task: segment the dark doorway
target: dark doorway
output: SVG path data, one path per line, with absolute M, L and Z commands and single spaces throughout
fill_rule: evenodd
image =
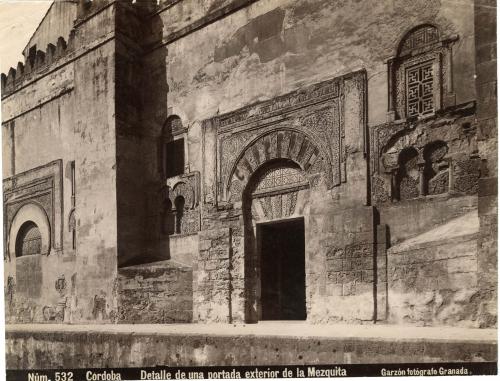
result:
M 304 223 L 303 219 L 287 221 L 260 225 L 261 289 L 261 300 L 262 320 L 306 320 L 305 277 L 305 256 Z

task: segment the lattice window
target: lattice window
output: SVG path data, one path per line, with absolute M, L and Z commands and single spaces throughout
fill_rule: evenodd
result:
M 302 174 L 298 169 L 287 167 L 279 167 L 277 168 L 269 168 L 263 175 L 260 180 L 255 189 L 256 192 L 264 192 L 271 191 L 275 189 L 285 187 L 303 184 L 306 180 Z
M 421 25 L 410 31 L 401 41 L 398 47 L 396 56 L 388 61 L 389 74 L 388 79 L 389 99 L 388 116 L 390 120 L 420 117 L 431 115 L 440 110 L 445 106 L 455 104 L 451 74 L 451 39 L 442 38 L 437 28 L 431 25 Z
M 432 61 L 408 68 L 406 73 L 407 97 L 407 113 L 409 117 L 430 114 L 434 112 L 434 103 L 433 62 Z
M 18 234 L 16 242 L 16 255 L 17 257 L 29 255 L 35 255 L 41 253 L 42 240 L 40 231 L 37 225 L 30 221 L 24 224 L 21 228 Z

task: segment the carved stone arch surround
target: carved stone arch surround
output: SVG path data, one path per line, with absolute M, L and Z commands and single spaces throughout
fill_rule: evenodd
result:
M 17 236 L 21 228 L 26 222 L 31 221 L 38 227 L 41 235 L 41 249 L 40 254 L 45 255 L 49 254 L 51 247 L 51 232 L 49 219 L 42 205 L 35 201 L 29 201 L 22 206 L 17 212 L 14 217 L 8 233 L 8 239 L 7 243 L 8 247 L 8 251 L 10 258 L 16 258 L 15 248 Z
M 175 200 L 178 196 L 182 196 L 185 201 L 185 209 L 195 209 L 199 203 L 200 173 L 195 171 L 167 179 L 166 186 L 167 184 L 167 197 L 170 201 L 173 208 L 175 208 Z
M 288 159 L 298 164 L 307 177 L 311 177 L 315 175 L 320 175 L 319 166 L 315 163 L 323 161 L 320 149 L 310 136 L 299 130 L 292 128 L 282 128 L 261 134 L 244 148 L 235 162 L 231 171 L 231 174 L 225 188 L 225 196 L 232 201 L 241 200 L 242 193 L 253 174 L 267 162 L 277 159 Z
M 166 198 L 170 201 L 171 209 L 163 212 L 167 213 L 171 213 L 175 214 L 180 211 L 176 211 L 176 199 L 180 196 L 184 198 L 184 206 L 182 216 L 182 223 L 179 222 L 180 231 L 175 234 L 193 234 L 199 231 L 201 226 L 199 202 L 200 202 L 200 173 L 196 171 L 166 179 Z
M 172 204 L 172 206 L 175 210 L 175 200 L 180 196 L 184 198 L 185 202 L 185 208 L 193 209 L 195 201 L 194 192 L 192 188 L 188 183 L 180 181 L 174 186 L 172 190 L 169 190 L 169 199 Z
M 306 142 L 313 143 L 302 146 L 302 141 L 297 147 L 298 151 L 295 155 L 306 155 L 299 162 L 307 159 L 312 147 L 317 148 L 314 173 L 309 170 L 309 174 L 319 174 L 310 178 L 314 187 L 321 181 L 329 190 L 347 181 L 346 167 L 348 153 L 367 152 L 366 147 L 367 140 L 365 128 L 366 72 L 362 70 L 340 77 L 315 84 L 265 101 L 259 102 L 213 118 L 206 121 L 206 126 L 216 131 L 216 163 L 206 167 L 208 171 L 213 171 L 216 184 L 205 183 L 205 192 L 214 194 L 216 201 L 222 203 L 239 201 L 241 196 L 232 186 L 243 188 L 245 181 L 234 177 L 236 172 L 243 180 L 245 171 L 240 161 L 242 157 L 248 159 L 252 169 L 247 171 L 252 173 L 255 168 L 254 161 L 261 163 L 267 152 L 264 146 L 275 150 L 276 130 L 294 131 L 300 140 L 307 138 Z M 252 149 L 248 149 L 249 142 L 255 143 Z M 306 151 L 300 152 L 301 147 Z M 258 153 L 259 157 L 254 159 Z

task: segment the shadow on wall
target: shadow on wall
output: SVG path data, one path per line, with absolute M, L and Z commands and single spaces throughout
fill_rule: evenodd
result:
M 118 195 L 122 200 L 118 213 L 118 224 L 122 232 L 119 236 L 119 249 L 118 268 L 167 260 L 171 258 L 169 251 L 169 236 L 166 232 L 164 212 L 168 205 L 169 196 L 165 183 L 165 161 L 164 143 L 172 138 L 172 123 L 167 118 L 167 110 L 165 106 L 167 99 L 168 87 L 166 74 L 167 70 L 167 47 L 161 45 L 163 30 L 163 24 L 159 15 L 150 16 L 146 13 L 143 25 L 151 25 L 142 31 L 142 36 L 140 42 L 144 53 L 138 54 L 128 52 L 123 67 L 123 76 L 117 78 L 117 93 L 122 92 L 122 96 L 118 102 L 117 109 L 122 109 L 123 123 L 130 132 L 126 131 L 120 136 L 122 148 L 117 147 L 119 157 L 123 164 L 119 169 L 122 173 L 121 189 L 117 189 Z M 152 51 L 150 46 L 159 46 Z M 132 108 L 134 113 L 128 112 Z

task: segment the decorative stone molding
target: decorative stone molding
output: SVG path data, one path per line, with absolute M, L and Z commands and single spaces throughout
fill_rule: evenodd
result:
M 166 198 L 168 201 L 163 212 L 163 230 L 165 234 L 192 234 L 198 232 L 201 227 L 201 219 L 199 206 L 200 198 L 200 176 L 199 172 L 192 172 L 190 173 L 181 175 L 170 178 L 166 180 L 167 188 L 167 193 Z M 182 210 L 178 210 L 178 204 L 177 199 L 182 196 Z
M 372 200 L 376 205 L 391 201 L 408 200 L 422 197 L 453 194 L 457 195 L 474 194 L 477 190 L 480 159 L 477 154 L 477 145 L 474 124 L 475 104 L 467 104 L 451 108 L 445 112 L 426 119 L 400 122 L 392 122 L 373 127 L 371 131 L 371 181 Z M 401 153 L 412 148 L 416 153 L 411 176 L 402 175 L 409 169 L 404 169 L 401 160 Z
M 327 81 L 231 112 L 212 118 L 209 123 L 217 129 L 218 140 L 216 177 L 217 181 L 217 200 L 223 202 L 241 200 L 241 193 L 253 172 L 266 161 L 281 158 L 286 158 L 294 161 L 311 176 L 312 186 L 323 179 L 329 189 L 339 185 L 346 180 L 346 166 L 347 148 L 345 143 L 344 108 L 346 93 L 355 92 L 358 105 L 360 125 L 365 119 L 364 108 L 366 85 L 366 73 L 362 71 Z M 366 135 L 363 129 L 362 136 Z
M 298 194 L 300 190 L 309 188 L 310 184 L 302 169 L 289 165 L 286 161 L 280 160 L 274 165 L 270 165 L 265 167 L 249 187 L 248 192 L 248 196 L 252 198 L 252 214 L 253 218 L 260 221 L 278 219 L 289 217 L 295 214 L 297 204 Z
M 179 196 L 184 197 L 185 203 L 185 208 L 193 209 L 199 205 L 200 197 L 200 174 L 197 170 L 189 173 L 173 177 L 166 180 L 167 190 L 167 198 L 171 201 L 172 205 L 175 205 L 175 199 Z
M 276 159 L 288 159 L 296 163 L 309 175 L 320 174 L 324 166 L 324 160 L 320 155 L 320 150 L 308 136 L 299 131 L 293 130 L 276 130 L 259 137 L 253 142 L 247 146 L 236 163 L 231 174 L 231 180 L 228 184 L 226 190 L 226 198 L 233 201 L 241 199 L 242 192 L 245 188 L 252 174 L 266 162 Z
M 51 247 L 51 232 L 50 223 L 46 213 L 40 204 L 33 202 L 29 202 L 24 204 L 17 212 L 10 225 L 7 244 L 8 246 L 8 254 L 10 259 L 16 258 L 16 243 L 18 235 L 23 225 L 27 222 L 33 222 L 39 230 L 41 238 L 41 247 L 40 254 L 45 255 L 49 254 Z
M 4 245 L 6 249 L 3 257 L 15 258 L 15 240 L 18 230 L 24 222 L 31 220 L 37 224 L 43 236 L 44 232 L 48 235 L 42 241 L 42 254 L 48 254 L 51 249 L 62 250 L 63 233 L 62 172 L 62 160 L 57 160 L 50 163 L 16 175 L 3 180 L 4 204 Z

